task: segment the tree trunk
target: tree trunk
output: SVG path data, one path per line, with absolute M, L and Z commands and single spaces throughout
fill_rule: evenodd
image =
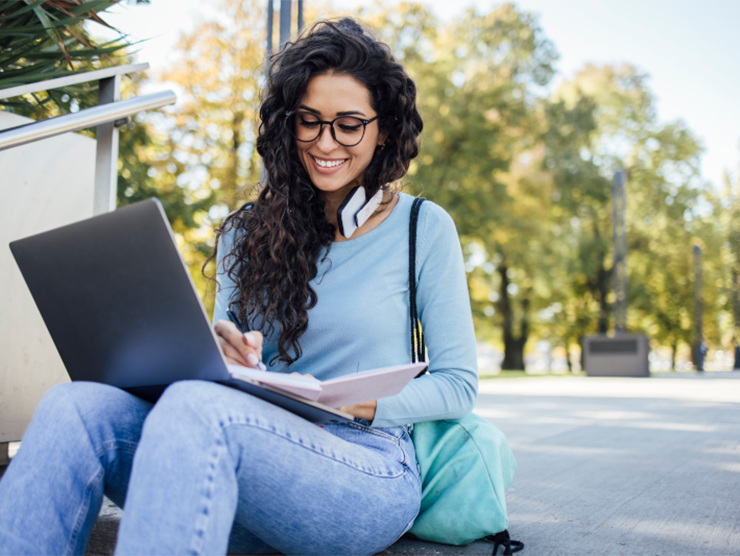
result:
M 610 285 L 611 272 L 606 270 L 604 264 L 606 253 L 602 251 L 598 255 L 599 265 L 595 275 L 589 281 L 591 293 L 599 303 L 599 312 L 597 326 L 599 334 L 607 334 L 609 326 L 609 304 L 607 298 L 609 291 Z M 601 236 L 596 220 L 592 224 L 592 231 L 596 240 L 600 242 Z
M 675 339 L 671 344 L 671 370 L 676 370 L 676 362 L 677 346 L 677 342 Z
M 514 323 L 512 306 L 508 291 L 509 280 L 507 274 L 508 267 L 503 263 L 498 266 L 498 271 L 501 278 L 501 282 L 499 304 L 499 311 L 501 312 L 503 319 L 502 325 L 504 346 L 504 358 L 501 364 L 501 368 L 507 370 L 524 370 L 524 360 L 523 351 L 528 338 L 528 319 L 529 299 L 523 299 L 522 304 L 522 309 L 523 313 L 521 323 L 519 337 L 515 336 L 513 331 Z
M 603 262 L 604 256 L 601 257 L 602 262 L 599 267 L 597 273 L 597 288 L 599 301 L 598 334 L 605 334 L 608 332 L 609 324 L 609 308 L 608 297 L 610 282 L 610 277 L 611 273 L 605 269 Z

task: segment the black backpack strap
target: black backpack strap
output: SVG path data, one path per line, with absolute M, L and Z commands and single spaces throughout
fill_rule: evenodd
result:
M 523 550 L 524 545 L 521 541 L 511 540 L 507 529 L 501 532 L 494 535 L 488 535 L 482 539 L 494 544 L 492 556 L 496 556 L 499 547 L 502 546 L 504 549 L 503 556 L 510 556 L 514 553 Z
M 412 363 L 421 362 L 425 362 L 425 350 L 423 333 L 421 330 L 417 312 L 416 297 L 416 243 L 418 218 L 421 205 L 426 199 L 419 197 L 414 199 L 411 210 L 409 229 L 409 269 L 410 309 L 409 313 L 411 328 L 411 349 Z

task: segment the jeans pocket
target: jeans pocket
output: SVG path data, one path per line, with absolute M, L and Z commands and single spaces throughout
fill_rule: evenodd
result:
M 400 438 L 382 429 L 372 427 L 368 425 L 358 422 L 346 423 L 347 426 L 363 431 L 376 437 L 383 438 L 397 445 L 400 445 Z M 366 424 L 368 422 L 363 420 Z
M 379 454 L 391 464 L 400 465 L 398 471 L 409 468 L 410 459 L 404 441 L 386 430 L 395 432 L 395 428 L 385 430 L 372 427 L 355 421 L 350 423 L 327 423 L 322 425 L 326 431 L 346 441 L 369 449 Z

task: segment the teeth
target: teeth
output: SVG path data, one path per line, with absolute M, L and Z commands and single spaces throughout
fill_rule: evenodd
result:
M 345 161 L 346 160 L 332 161 L 326 161 L 318 159 L 314 157 L 314 159 L 317 163 L 320 166 L 326 168 L 332 168 L 340 165 L 344 163 Z

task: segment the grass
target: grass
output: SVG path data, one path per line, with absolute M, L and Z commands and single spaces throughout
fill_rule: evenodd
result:
M 480 379 L 499 379 L 522 378 L 550 378 L 555 377 L 559 378 L 576 377 L 581 377 L 586 376 L 584 372 L 570 373 L 569 372 L 563 373 L 528 373 L 523 370 L 502 370 L 498 373 L 494 374 L 493 373 L 489 374 L 486 373 L 478 375 Z
M 501 379 L 524 378 L 532 379 L 541 378 L 558 378 L 583 377 L 587 376 L 585 372 L 580 372 L 572 373 L 568 372 L 548 373 L 531 373 L 521 370 L 503 370 L 498 373 L 482 373 L 478 376 L 481 380 L 490 379 Z M 694 370 L 668 371 L 651 369 L 651 376 L 688 375 L 693 375 L 697 373 Z M 728 372 L 731 370 L 723 371 L 704 371 L 710 374 Z

